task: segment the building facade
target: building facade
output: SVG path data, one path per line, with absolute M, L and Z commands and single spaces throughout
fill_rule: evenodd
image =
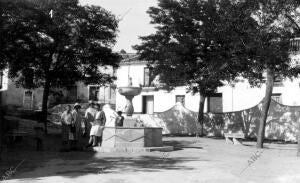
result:
M 181 102 L 186 109 L 197 112 L 199 107 L 199 102 L 200 98 L 199 93 L 194 94 L 187 91 L 186 87 L 177 87 L 171 91 L 161 89 L 160 84 L 157 77 L 152 74 L 151 70 L 146 61 L 139 60 L 137 54 L 122 53 L 123 60 L 121 62 L 119 68 L 106 67 L 98 69 L 117 77 L 117 80 L 112 84 L 103 86 L 97 85 L 89 85 L 79 82 L 72 86 L 69 86 L 64 89 L 56 89 L 49 97 L 49 107 L 62 103 L 69 103 L 80 102 L 85 103 L 91 100 L 101 103 L 106 103 L 110 104 L 117 110 L 124 111 L 126 104 L 125 97 L 118 93 L 118 87 L 128 86 L 129 82 L 134 86 L 142 87 L 141 94 L 133 98 L 133 104 L 135 113 L 142 114 L 150 114 L 163 112 L 173 107 L 177 102 Z M 263 98 L 265 94 L 265 85 L 258 87 L 251 87 L 247 80 L 243 78 L 239 78 L 239 82 L 231 84 L 230 83 L 218 89 L 216 93 L 206 98 L 204 111 L 217 113 L 239 111 L 250 108 L 258 104 Z M 15 83 L 7 77 L 7 69 L 0 75 L 1 97 L 0 97 L 2 105 L 11 105 L 19 108 L 33 110 L 41 108 L 42 103 L 43 88 L 39 88 L 34 90 L 30 90 L 16 87 Z M 272 98 L 279 103 L 291 106 L 300 106 L 300 78 L 294 78 L 292 79 L 284 78 L 275 81 Z M 293 39 L 291 42 L 291 66 L 295 66 L 300 64 L 300 39 Z
M 110 103 L 114 108 L 116 101 L 116 88 L 115 84 L 110 84 L 102 86 L 98 85 L 86 85 L 82 82 L 78 82 L 74 85 L 68 86 L 64 88 L 60 88 L 52 89 L 48 99 L 48 106 L 52 107 L 58 104 L 64 104 L 73 103 L 77 102 L 86 103 L 90 100 L 101 103 Z M 0 76 L 0 104 L 7 107 L 12 109 L 31 110 L 37 110 L 41 109 L 42 105 L 43 92 L 43 88 L 29 89 L 24 88 L 16 86 L 16 84 L 13 80 L 8 78 L 8 70 L 4 70 Z M 108 68 L 107 71 L 108 73 L 113 68 Z
M 197 112 L 199 108 L 200 97 L 198 93 L 194 94 L 187 91 L 186 87 L 177 87 L 171 91 L 160 89 L 157 77 L 151 75 L 151 68 L 148 66 L 146 61 L 138 60 L 138 56 L 134 54 L 127 54 L 124 58 L 119 67 L 116 74 L 117 78 L 116 84 L 118 87 L 127 86 L 130 79 L 133 86 L 141 86 L 142 90 L 141 94 L 133 98 L 133 102 L 135 113 L 148 114 L 163 112 L 174 106 L 177 102 L 181 102 L 187 109 Z M 250 108 L 261 102 L 265 94 L 265 85 L 263 84 L 259 87 L 251 87 L 247 79 L 239 78 L 239 82 L 231 83 L 217 89 L 217 92 L 206 99 L 204 112 L 220 113 L 225 112 L 239 111 Z M 300 78 L 283 78 L 275 80 L 272 98 L 278 103 L 290 106 L 300 106 Z M 291 42 L 291 66 L 293 67 L 300 64 L 300 39 L 293 39 Z M 123 110 L 126 105 L 125 97 L 116 92 L 116 110 Z

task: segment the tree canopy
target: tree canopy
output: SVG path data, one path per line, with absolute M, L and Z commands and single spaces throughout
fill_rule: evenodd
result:
M 2 8 L 5 12 L 1 17 L 6 21 L 4 34 L 9 40 L 6 46 L 1 50 L 5 57 L 10 62 L 10 77 L 17 77 L 21 82 L 28 74 L 33 75 L 34 83 L 21 83 L 27 87 L 35 87 L 42 86 L 47 75 L 51 77 L 51 85 L 63 86 L 79 80 L 101 84 L 112 79 L 98 70 L 98 66 L 109 65 L 118 66 L 119 56 L 111 51 L 111 47 L 114 45 L 117 31 L 118 22 L 114 15 L 111 14 L 103 8 L 95 6 L 79 6 L 77 1 L 73 0 L 63 1 L 43 1 L 20 1 L 6 2 Z M 50 16 L 50 10 L 53 15 Z
M 78 81 L 82 81 L 86 83 L 101 84 L 112 82 L 114 77 L 101 71 L 98 67 L 110 65 L 110 66 L 117 67 L 121 57 L 116 53 L 112 52 L 112 47 L 115 43 L 118 30 L 118 21 L 116 17 L 108 11 L 98 6 L 80 6 L 77 0 L 0 0 L 0 19 L 1 23 L 0 32 L 0 44 L 1 54 L 0 59 L 3 67 L 9 66 L 9 76 L 15 79 L 19 85 L 29 88 L 44 87 L 42 111 L 47 111 L 47 102 L 50 88 L 55 87 L 65 87 L 74 84 Z
M 255 27 L 251 31 L 247 33 L 250 44 L 246 44 L 246 46 L 250 51 L 248 55 L 249 61 L 245 63 L 250 69 L 243 72 L 243 76 L 249 80 L 252 85 L 264 83 L 266 84 L 266 90 L 265 97 L 263 101 L 262 111 L 262 115 L 258 132 L 258 138 L 257 147 L 262 149 L 265 131 L 265 127 L 272 93 L 274 80 L 277 78 L 291 77 L 298 76 L 300 69 L 297 67 L 291 67 L 290 44 L 291 39 L 298 35 L 299 35 L 299 24 L 298 17 L 299 15 L 300 1 L 296 0 L 247 0 L 245 3 L 246 7 L 251 13 L 251 17 L 255 22 Z
M 248 60 L 247 51 L 244 45 L 248 42 L 247 35 L 244 31 L 250 30 L 256 22 L 250 17 L 251 11 L 242 11 L 245 3 L 227 0 L 210 0 L 206 1 L 192 0 L 159 0 L 158 7 L 151 7 L 148 12 L 152 20 L 151 23 L 156 25 L 156 33 L 147 36 L 141 37 L 142 43 L 134 46 L 141 58 L 150 61 L 154 68 L 154 73 L 159 74 L 161 82 L 171 87 L 187 85 L 188 89 L 200 93 L 199 115 L 198 119 L 200 123 L 203 118 L 203 112 L 205 97 L 216 91 L 218 87 L 223 86 L 226 80 L 231 81 L 243 71 L 248 69 L 244 63 Z

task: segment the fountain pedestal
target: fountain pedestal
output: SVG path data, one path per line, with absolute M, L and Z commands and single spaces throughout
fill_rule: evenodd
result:
M 121 95 L 125 96 L 126 100 L 126 105 L 125 110 L 126 116 L 123 123 L 123 127 L 127 127 L 131 128 L 134 127 L 135 121 L 136 123 L 135 119 L 132 118 L 132 115 L 134 111 L 134 107 L 133 106 L 132 101 L 134 97 L 135 96 L 140 94 L 142 89 L 139 87 L 135 87 L 130 86 L 126 87 L 120 87 L 119 90 L 118 90 Z

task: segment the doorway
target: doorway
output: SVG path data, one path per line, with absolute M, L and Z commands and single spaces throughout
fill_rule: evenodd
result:
M 154 96 L 152 95 L 146 95 L 148 96 L 143 96 L 142 101 L 142 113 L 145 114 L 153 114 L 154 110 Z
M 24 92 L 23 105 L 24 109 L 28 110 L 32 110 L 33 104 L 33 92 L 29 90 L 27 90 L 25 91 Z

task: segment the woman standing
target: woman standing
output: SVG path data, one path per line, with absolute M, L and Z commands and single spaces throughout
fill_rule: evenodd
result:
M 82 133 L 81 126 L 82 121 L 83 119 L 80 113 L 81 106 L 77 103 L 75 103 L 74 106 L 74 111 L 73 109 L 72 114 L 74 121 L 75 130 L 74 135 L 74 148 L 77 149 L 78 149 L 78 144 L 80 141 Z
M 102 132 L 104 128 L 105 122 L 105 115 L 103 111 L 101 111 L 101 108 L 99 104 L 96 104 L 95 107 L 97 111 L 94 122 L 93 122 L 90 133 L 90 138 L 89 145 L 92 145 L 94 147 L 98 145 L 99 141 L 102 136 Z

